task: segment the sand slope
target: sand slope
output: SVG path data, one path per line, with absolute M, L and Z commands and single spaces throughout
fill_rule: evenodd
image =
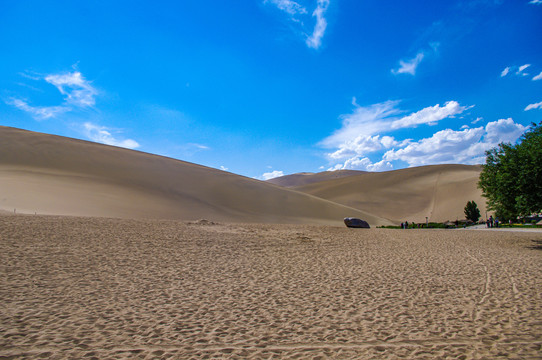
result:
M 186 220 L 205 218 L 213 220 L 241 222 L 312 223 L 341 224 L 344 217 L 349 216 L 363 217 L 372 225 L 389 223 L 385 219 L 305 194 L 289 190 L 267 183 L 194 164 L 140 152 L 62 137 L 37 133 L 0 126 L 0 209 L 30 213 L 133 218 L 181 219 Z
M 485 217 L 485 200 L 477 186 L 481 166 L 457 165 L 434 165 L 375 173 L 363 173 L 358 175 L 323 181 L 316 182 L 306 185 L 293 187 L 293 189 L 353 207 L 379 216 L 383 216 L 398 222 L 406 221 L 425 222 L 426 215 L 432 221 L 441 221 L 461 219 L 465 218 L 463 210 L 467 202 L 473 200 L 477 203 L 483 217 Z
M 284 187 L 290 188 L 295 187 L 302 186 L 318 182 L 325 181 L 333 179 L 337 179 L 350 176 L 362 174 L 366 172 L 354 170 L 338 170 L 336 171 L 326 171 L 318 173 L 299 173 L 288 175 L 283 176 L 267 180 L 267 182 Z

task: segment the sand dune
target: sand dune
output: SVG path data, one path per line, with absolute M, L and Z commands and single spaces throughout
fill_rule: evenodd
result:
M 32 215 L 0 216 L 0 286 L 0 358 L 99 359 L 318 359 L 540 359 L 542 342 L 542 270 L 541 233 L 512 233 L 491 231 L 352 229 L 313 225 L 193 224 L 171 221 L 36 216 Z
M 467 201 L 475 200 L 485 217 L 485 201 L 476 185 L 481 166 L 453 165 L 428 166 L 378 173 L 347 171 L 296 174 L 272 180 L 272 184 L 185 162 L 140 152 L 51 135 L 41 134 L 0 126 L 0 210 L 29 213 L 132 218 L 176 219 L 191 220 L 203 218 L 219 221 L 245 222 L 341 224 L 342 218 L 349 216 L 364 218 L 373 226 L 409 221 L 424 222 L 426 216 L 431 221 L 454 220 L 464 218 L 463 209 Z
M 293 189 L 349 206 L 399 222 L 405 221 L 421 223 L 426 221 L 425 217 L 435 222 L 460 219 L 465 217 L 463 210 L 467 202 L 474 200 L 477 204 L 484 218 L 486 209 L 485 200 L 477 186 L 481 166 L 457 165 L 434 165 L 376 173 L 367 173 L 335 179 L 315 182 L 300 186 L 293 187 Z
M 290 188 L 295 187 L 302 186 L 318 182 L 341 178 L 356 175 L 360 175 L 366 172 L 354 170 L 338 170 L 336 171 L 326 171 L 318 173 L 299 173 L 288 175 L 283 176 L 267 180 L 267 182 L 284 187 Z
M 194 164 L 140 152 L 57 136 L 36 133 L 12 128 L 0 127 L 0 210 L 29 213 L 131 218 L 177 219 L 190 220 L 205 218 L 212 220 L 240 222 L 307 223 L 340 224 L 345 216 L 354 216 L 364 218 L 372 225 L 387 224 L 388 220 L 306 194 L 282 188 L 271 184 Z

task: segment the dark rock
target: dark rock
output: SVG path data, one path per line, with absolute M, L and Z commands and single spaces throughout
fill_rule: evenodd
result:
M 348 218 L 344 218 L 344 222 L 347 227 L 358 228 L 370 228 L 369 224 L 365 221 L 357 218 L 353 218 L 349 217 Z

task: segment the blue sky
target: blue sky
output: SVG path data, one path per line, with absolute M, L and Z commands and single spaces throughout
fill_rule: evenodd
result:
M 484 151 L 502 142 L 515 142 L 531 123 L 542 121 L 542 0 L 473 0 L 443 1 L 366 0 L 122 1 L 46 1 L 0 0 L 0 125 L 83 139 L 163 155 L 261 179 L 284 174 L 341 169 L 380 171 L 438 163 L 484 163 Z

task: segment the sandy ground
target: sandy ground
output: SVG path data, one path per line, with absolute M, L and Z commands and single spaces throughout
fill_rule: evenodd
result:
M 0 358 L 239 358 L 434 359 L 542 359 L 542 233 L 474 231 L 355 229 L 301 225 L 218 224 L 19 215 L 0 215 Z

